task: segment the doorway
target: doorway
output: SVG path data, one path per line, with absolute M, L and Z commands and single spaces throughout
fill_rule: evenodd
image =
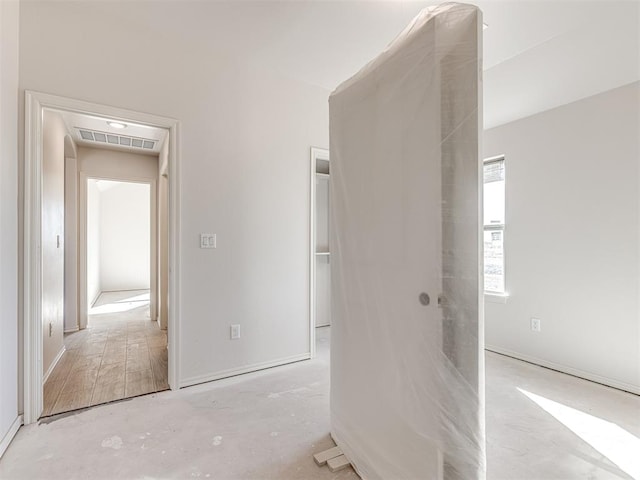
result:
M 151 264 L 152 260 L 152 211 L 151 207 L 154 200 L 151 183 L 114 180 L 95 178 L 83 178 L 86 190 L 86 248 L 82 249 L 86 256 L 86 280 L 87 302 L 89 306 L 88 314 L 100 314 L 94 307 L 100 296 L 110 292 L 143 291 L 147 292 L 147 303 L 152 280 Z
M 86 324 L 63 335 L 64 354 L 45 381 L 43 416 L 55 414 L 167 389 L 167 335 L 152 314 L 150 290 L 157 282 L 157 268 L 152 269 L 158 240 L 155 235 L 157 203 L 155 181 L 138 182 L 88 177 L 81 172 L 80 204 L 81 218 L 80 254 L 85 260 L 81 264 L 86 265 L 80 278 L 86 296 Z M 83 148 L 78 148 L 81 165 L 85 155 Z M 65 320 L 68 325 L 72 321 L 65 311 Z M 66 292 L 65 303 L 73 296 Z M 118 152 L 111 152 L 111 158 L 117 158 Z M 72 259 L 66 258 L 68 264 L 73 264 Z
M 154 155 L 161 155 L 156 161 L 156 179 L 164 175 L 165 185 L 166 238 L 163 242 L 167 257 L 162 263 L 158 257 L 158 247 L 152 247 L 151 269 L 159 270 L 163 264 L 166 277 L 163 283 L 166 291 L 165 340 L 165 384 L 174 389 L 179 387 L 177 361 L 179 296 L 177 290 L 179 271 L 177 259 L 179 198 L 177 194 L 179 169 L 177 141 L 178 122 L 172 119 L 34 92 L 25 92 L 25 167 L 24 278 L 24 424 L 35 422 L 43 413 L 44 381 L 54 370 L 44 366 L 44 346 L 46 338 L 54 335 L 61 336 L 63 307 L 49 309 L 42 283 L 50 272 L 47 268 L 48 258 L 43 255 L 43 247 L 50 243 L 51 235 L 43 230 L 47 223 L 49 210 L 43 181 L 46 177 L 44 121 L 45 111 L 90 117 L 94 122 L 130 125 L 131 134 L 116 135 L 106 128 L 94 129 L 94 139 L 104 141 L 104 151 L 113 151 L 139 143 L 140 148 L 157 149 Z M 160 291 L 159 282 L 155 281 L 149 288 L 99 297 L 92 307 L 103 310 L 116 309 L 149 311 L 152 318 L 157 320 Z M 89 305 L 84 291 L 77 295 L 75 326 L 73 317 L 65 318 L 64 330 L 70 333 L 74 330 L 85 331 L 88 321 Z M 164 142 L 152 137 L 147 143 L 136 132 L 135 128 L 163 130 Z M 54 237 L 52 247 L 64 251 L 66 246 L 64 240 L 66 232 L 60 230 Z M 65 353 L 63 347 L 52 362 L 62 364 Z M 116 175 L 106 174 L 99 180 L 112 181 L 123 180 Z M 83 284 L 83 270 L 79 264 L 76 279 L 79 286 Z M 136 328 L 131 328 L 131 339 L 140 338 L 142 332 Z M 150 228 L 152 237 L 159 231 L 157 218 Z M 152 192 L 148 197 L 157 196 L 157 185 L 147 186 Z M 67 132 L 73 135 L 73 125 L 66 124 Z M 78 195 L 83 187 L 78 174 Z M 80 321 L 85 311 L 87 322 Z M 110 332 L 101 332 L 102 337 L 108 337 Z M 58 323 L 47 321 L 54 316 Z M 78 131 L 79 138 L 85 139 L 84 134 Z M 109 167 L 117 169 L 117 162 Z M 81 240 L 80 229 L 76 238 Z M 55 283 L 63 284 L 59 278 Z
M 329 227 L 330 195 L 330 173 L 329 150 L 311 147 L 310 182 L 310 247 L 309 251 L 310 265 L 310 319 L 311 341 L 310 348 L 313 356 L 315 352 L 315 344 L 316 328 L 331 326 L 331 281 L 329 239 L 330 235 Z

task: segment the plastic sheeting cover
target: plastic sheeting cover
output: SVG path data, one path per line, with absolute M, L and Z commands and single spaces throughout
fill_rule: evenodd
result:
M 363 479 L 480 479 L 485 477 L 482 305 L 480 222 L 481 163 L 479 153 L 481 106 L 481 12 L 474 6 L 448 3 L 424 10 L 381 55 L 336 89 L 330 97 L 332 302 L 331 393 L 331 429 L 334 438 Z

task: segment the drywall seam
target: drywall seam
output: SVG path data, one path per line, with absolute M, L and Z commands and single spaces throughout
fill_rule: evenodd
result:
M 561 364 L 544 360 L 538 358 L 510 350 L 490 345 L 485 345 L 485 350 L 510 357 L 563 373 L 604 385 L 637 395 L 640 395 L 640 385 L 635 385 L 585 371 Z
M 64 344 L 52 362 L 48 369 L 45 373 L 43 377 L 43 386 L 51 374 L 62 357 L 66 350 L 66 346 L 65 348 Z
M 241 368 L 224 370 L 216 373 L 190 377 L 182 380 L 179 385 L 182 388 L 221 379 L 275 367 L 310 359 L 312 354 L 306 353 L 304 354 L 296 355 L 279 359 L 274 361 L 252 364 Z
M 0 459 L 4 455 L 9 445 L 17 433 L 19 429 L 22 424 L 22 415 L 18 415 L 14 421 L 5 435 L 0 442 Z

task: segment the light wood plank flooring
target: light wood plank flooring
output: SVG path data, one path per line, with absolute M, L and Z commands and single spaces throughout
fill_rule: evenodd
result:
M 103 292 L 90 311 L 88 329 L 64 335 L 66 351 L 44 385 L 44 404 L 43 417 L 121 399 L 168 389 L 167 374 L 167 331 L 160 330 L 156 321 L 149 320 L 149 292 L 145 291 Z

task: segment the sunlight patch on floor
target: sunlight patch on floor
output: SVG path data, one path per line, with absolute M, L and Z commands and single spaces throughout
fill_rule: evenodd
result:
M 150 300 L 149 292 L 107 303 L 98 305 L 99 301 L 89 309 L 89 315 L 97 315 L 118 313 L 128 311 L 149 305 Z
M 589 414 L 519 388 L 516 388 L 561 423 L 602 454 L 621 469 L 635 479 L 640 479 L 640 439 L 634 435 L 615 424 Z

